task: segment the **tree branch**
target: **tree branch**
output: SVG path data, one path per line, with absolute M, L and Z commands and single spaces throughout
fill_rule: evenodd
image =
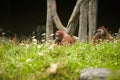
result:
M 66 29 L 62 24 L 60 19 L 57 13 L 56 1 L 54 0 L 52 0 L 52 12 L 51 10 L 52 14 L 52 17 L 55 24 L 58 30 L 59 29 L 65 31 L 66 31 Z
M 71 16 L 68 22 L 67 27 L 67 33 L 70 33 L 68 34 L 73 35 L 75 31 L 77 23 L 78 23 L 79 16 L 80 14 L 80 8 L 82 3 L 83 5 L 83 1 L 85 3 L 89 3 L 87 2 L 91 0 L 77 0 L 77 2 L 75 6 Z

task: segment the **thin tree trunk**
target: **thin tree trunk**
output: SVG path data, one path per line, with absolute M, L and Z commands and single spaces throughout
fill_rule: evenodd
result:
M 47 15 L 46 28 L 46 40 L 48 41 L 49 40 L 53 40 L 53 36 L 50 35 L 53 34 L 53 23 L 51 11 L 52 5 L 52 0 L 47 0 Z
M 97 24 L 96 26 L 97 21 L 96 23 L 97 19 L 97 0 L 91 0 L 89 3 L 89 21 L 88 19 L 89 23 L 89 41 L 91 41 L 93 36 L 95 32 L 95 31 Z
M 57 13 L 56 1 L 54 0 L 52 0 L 52 9 L 51 13 L 52 11 L 52 16 L 55 24 L 58 30 L 59 29 L 65 31 L 66 31 L 66 29 L 62 24 L 60 19 Z
M 53 20 L 58 30 L 59 29 L 65 31 L 67 31 L 67 28 L 63 26 L 61 22 L 57 13 L 57 9 L 56 2 L 55 0 L 52 0 L 52 10 L 51 11 Z M 77 41 L 79 39 L 75 36 L 73 36 L 74 40 Z M 73 27 L 74 27 L 74 26 L 73 25 Z
M 77 0 L 77 2 L 75 6 L 71 16 L 68 22 L 67 27 L 68 28 L 67 32 L 71 35 L 73 35 L 75 31 L 79 18 L 80 12 L 80 6 L 84 3 L 86 3 L 90 0 Z
M 88 3 L 86 4 L 87 3 L 83 4 L 82 4 L 80 8 L 80 12 L 81 12 L 80 16 L 79 25 L 80 26 L 79 29 L 79 38 L 80 42 L 87 42 L 87 33 L 88 19 Z
M 117 34 L 117 37 L 115 38 L 120 39 L 120 27 Z

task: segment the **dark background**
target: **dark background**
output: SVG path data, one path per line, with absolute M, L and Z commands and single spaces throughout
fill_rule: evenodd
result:
M 22 33 L 26 35 L 27 33 L 28 35 L 32 33 L 39 24 L 39 26 L 43 25 L 42 26 L 46 24 L 46 2 L 47 0 L 14 0 L 2 0 L 4 1 L 0 1 L 0 28 L 1 28 L 7 31 L 8 30 L 13 33 L 17 33 L 20 34 Z M 113 33 L 117 32 L 119 27 L 120 27 L 120 1 L 118 0 L 99 0 L 98 5 L 98 20 L 97 26 L 101 26 L 104 25 L 110 31 Z M 66 26 L 73 9 L 77 0 L 69 0 L 69 3 L 65 2 L 65 0 L 56 0 L 57 2 L 57 8 L 59 16 L 63 24 L 64 25 Z

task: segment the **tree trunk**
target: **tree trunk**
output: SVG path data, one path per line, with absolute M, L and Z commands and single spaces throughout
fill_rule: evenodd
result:
M 96 26 L 97 20 L 97 0 L 91 0 L 89 3 L 89 41 L 91 41 L 93 36 L 95 32 L 96 27 L 97 25 Z
M 67 27 L 68 28 L 67 33 L 70 33 L 68 34 L 73 35 L 75 31 L 78 21 L 80 12 L 79 7 L 80 9 L 80 3 L 84 0 L 77 0 L 77 2 L 75 6 L 71 16 L 68 22 Z
M 50 35 L 53 34 L 53 23 L 51 10 L 52 8 L 52 0 L 47 0 L 47 15 L 46 28 L 46 40 L 48 41 L 49 40 L 53 40 L 53 36 Z
M 70 33 L 68 34 L 73 35 L 75 31 L 79 18 L 80 12 L 80 6 L 84 3 L 86 3 L 90 0 L 77 0 L 77 2 L 75 6 L 71 16 L 68 22 L 67 27 L 68 28 L 67 33 Z
M 80 42 L 87 42 L 87 33 L 88 19 L 88 3 L 86 4 L 87 3 L 83 4 L 82 4 L 80 8 L 80 12 L 81 12 L 79 20 L 79 27 L 80 25 L 79 30 L 79 35 L 78 33 Z
M 120 27 L 117 34 L 117 37 L 115 38 L 120 39 Z
M 52 12 L 52 17 L 57 28 L 58 29 L 65 31 L 66 31 L 66 28 L 63 26 L 57 13 L 56 1 L 54 0 L 52 0 L 52 9 L 51 14 Z
M 79 24 L 80 25 L 79 32 L 79 40 L 83 42 L 86 42 L 87 40 L 87 35 L 88 19 L 88 2 L 89 4 L 89 10 L 90 8 L 89 13 L 89 35 L 90 41 L 93 34 L 94 29 L 95 31 L 96 21 L 96 8 L 98 8 L 94 6 L 97 6 L 96 3 L 98 1 L 94 0 L 77 0 L 77 2 L 72 13 L 67 25 L 67 28 L 63 26 L 61 22 L 57 13 L 56 2 L 55 0 L 47 0 L 47 15 L 46 30 L 46 40 L 52 40 L 53 38 L 54 37 L 49 35 L 53 34 L 53 20 L 55 24 L 58 29 L 62 30 L 67 32 L 68 34 L 73 35 L 75 31 L 79 18 L 79 14 L 80 15 L 80 19 Z
M 56 2 L 55 0 L 52 0 L 52 10 L 51 11 L 53 20 L 58 30 L 59 29 L 65 31 L 67 31 L 67 28 L 63 26 L 61 22 L 57 13 L 57 9 Z M 79 39 L 75 36 L 73 36 L 74 40 L 77 41 Z M 79 0 L 79 1 L 80 1 L 81 0 Z M 77 10 L 77 9 L 76 8 L 76 10 Z M 72 19 L 71 18 L 71 20 L 72 20 Z M 73 19 L 73 21 L 74 21 L 74 20 Z M 73 25 L 73 27 L 74 27 L 74 26 Z

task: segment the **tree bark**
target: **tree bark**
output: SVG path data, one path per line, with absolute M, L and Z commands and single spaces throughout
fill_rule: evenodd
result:
M 56 1 L 54 0 L 52 0 L 52 12 L 51 10 L 52 14 L 52 17 L 57 28 L 58 29 L 65 31 L 66 31 L 66 29 L 62 24 L 60 19 L 57 13 Z
M 89 5 L 89 21 L 88 19 L 89 23 L 89 41 L 91 41 L 93 36 L 95 32 L 96 27 L 97 25 L 96 26 L 97 20 L 97 0 L 90 0 Z
M 90 0 L 77 0 L 77 2 L 72 13 L 67 25 L 68 30 L 66 31 L 71 35 L 73 35 L 75 31 L 79 18 L 80 12 L 80 6 L 84 3 L 86 3 Z
M 117 34 L 117 37 L 115 38 L 120 39 L 120 27 Z
M 52 7 L 52 0 L 47 0 L 47 14 L 46 27 L 46 40 L 48 41 L 49 40 L 53 40 L 53 36 L 50 35 L 53 34 L 53 23 L 51 11 Z
M 49 6 L 50 4 L 49 5 L 47 5 L 47 8 L 49 8 L 49 10 L 47 10 L 47 15 L 48 17 L 47 17 L 47 22 L 50 22 L 48 19 L 50 19 L 52 23 L 52 19 L 54 22 L 57 28 L 57 29 L 63 30 L 63 31 L 67 31 L 67 28 L 64 27 L 61 22 L 57 13 L 56 1 L 55 0 L 51 0 L 48 2 L 51 3 L 51 6 Z M 50 28 L 48 26 L 46 28 L 48 28 L 46 29 L 46 34 L 47 36 L 46 36 L 47 39 L 49 37 L 49 34 L 50 32 L 49 31 Z M 73 36 L 74 39 L 76 41 L 77 40 L 77 37 Z M 47 23 L 46 25 L 50 23 Z M 51 18 L 53 18 L 51 19 Z M 52 17 L 51 17 L 52 16 Z M 49 39 L 48 39 L 49 40 Z
M 62 30 L 66 32 L 67 30 L 67 28 L 63 26 L 57 13 L 57 9 L 56 2 L 55 0 L 52 0 L 52 10 L 51 11 L 53 20 L 57 28 L 58 29 Z M 73 36 L 74 40 L 77 41 L 79 39 L 75 36 Z
M 81 13 L 80 16 L 79 20 L 80 18 L 79 23 L 79 27 L 80 25 L 79 30 L 79 38 L 80 42 L 87 42 L 87 33 L 88 19 L 88 2 L 87 4 L 85 3 L 81 5 L 80 10 Z
M 50 34 L 53 34 L 53 20 L 55 24 L 58 29 L 65 31 L 72 36 L 74 34 L 76 27 L 78 23 L 79 17 L 80 15 L 79 27 L 80 25 L 78 36 L 79 36 L 79 40 L 83 42 L 86 42 L 87 40 L 87 28 L 89 24 L 89 37 L 91 41 L 93 34 L 95 30 L 96 24 L 97 6 L 96 4 L 97 0 L 77 0 L 76 4 L 69 20 L 67 26 L 67 28 L 63 26 L 57 13 L 56 1 L 54 0 L 47 0 L 47 15 L 46 30 L 46 40 L 50 40 L 53 39 L 53 36 L 50 36 Z M 89 17 L 88 14 L 88 2 L 89 4 Z M 89 18 L 89 23 L 88 21 Z

